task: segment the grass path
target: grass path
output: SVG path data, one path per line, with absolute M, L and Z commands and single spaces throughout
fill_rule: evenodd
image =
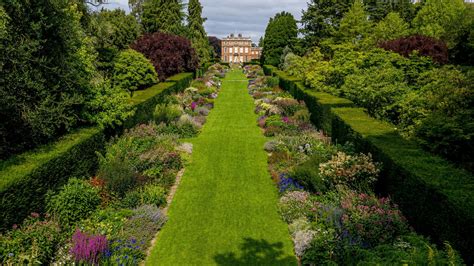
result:
M 280 218 L 277 209 L 277 191 L 267 171 L 267 157 L 263 149 L 265 139 L 256 123 L 253 100 L 247 92 L 247 81 L 241 71 L 235 70 L 227 74 L 223 82 L 223 86 L 215 105 L 200 135 L 193 141 L 194 145 L 192 159 L 186 170 L 169 210 L 169 220 L 159 234 L 155 246 L 146 261 L 146 265 L 296 265 L 292 244 L 286 225 Z

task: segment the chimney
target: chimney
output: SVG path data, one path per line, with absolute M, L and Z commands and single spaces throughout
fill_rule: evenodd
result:
M 234 36 L 233 32 L 232 34 L 231 32 L 230 37 L 233 38 Z
M 239 38 L 242 38 L 242 34 L 240 32 L 238 35 Z

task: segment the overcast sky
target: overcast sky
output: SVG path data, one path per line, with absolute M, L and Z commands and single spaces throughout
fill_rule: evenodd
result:
M 200 0 L 203 7 L 203 16 L 208 18 L 205 24 L 206 30 L 209 36 L 216 36 L 220 38 L 225 37 L 231 33 L 241 33 L 245 36 L 251 36 L 255 43 L 264 34 L 265 28 L 268 22 L 269 18 L 282 11 L 287 11 L 293 14 L 298 21 L 301 16 L 301 11 L 307 7 L 306 0 Z M 120 8 L 129 11 L 128 4 L 128 0 L 110 0 L 106 8 Z

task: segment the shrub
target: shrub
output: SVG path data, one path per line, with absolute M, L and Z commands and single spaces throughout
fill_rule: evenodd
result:
M 379 165 L 373 162 L 371 154 L 367 155 L 362 154 L 358 155 L 348 155 L 343 152 L 338 152 L 337 155 L 334 155 L 331 160 L 325 163 L 321 163 L 319 167 L 320 173 L 324 180 L 330 187 L 334 187 L 340 185 L 361 191 L 371 191 L 371 186 L 377 179 L 378 175 L 380 172 Z
M 172 75 L 182 72 L 193 72 L 197 69 L 198 63 L 198 59 L 196 53 L 189 40 L 183 37 L 173 35 L 165 33 L 158 32 L 151 34 L 146 34 L 142 36 L 131 45 L 131 48 L 145 55 L 152 63 L 161 81 Z
M 166 204 L 166 192 L 164 188 L 160 186 L 151 184 L 147 185 L 142 189 L 141 194 L 141 205 L 155 205 L 159 207 L 160 207 Z
M 47 211 L 56 217 L 63 226 L 71 225 L 87 217 L 95 211 L 100 204 L 101 200 L 97 189 L 93 187 L 87 182 L 72 177 L 65 186 L 63 186 L 57 194 L 49 194 L 47 200 Z
M 359 194 L 348 192 L 341 200 L 341 206 L 345 213 L 342 217 L 342 223 L 354 241 L 360 241 L 361 245 L 366 245 L 373 247 L 379 244 L 390 243 L 396 239 L 396 237 L 404 234 L 408 232 L 408 228 L 406 220 L 398 209 L 396 205 L 392 204 L 389 198 L 379 198 L 365 194 Z
M 15 229 L 9 232 L 4 235 L 0 235 L 0 263 L 7 265 L 27 265 L 39 264 L 37 263 L 48 265 L 51 261 L 61 240 L 61 236 L 59 224 L 53 220 L 45 221 L 41 221 L 37 213 L 32 213 L 31 217 L 25 221 L 19 229 Z
M 114 144 L 109 144 L 106 149 L 106 153 L 103 155 L 98 152 L 99 160 L 99 167 L 98 176 L 105 181 L 105 184 L 108 190 L 120 197 L 124 195 L 129 190 L 136 186 L 137 182 L 135 177 L 136 171 L 134 164 L 130 155 L 134 152 L 133 146 L 133 142 L 131 138 L 121 138 Z
M 157 82 L 157 74 L 153 66 L 147 58 L 140 53 L 130 49 L 128 49 L 119 53 L 114 63 L 113 76 L 112 75 L 113 86 L 119 87 L 125 90 L 133 92 L 133 91 L 145 88 Z
M 278 87 L 279 85 L 279 78 L 277 77 L 267 77 L 266 84 L 268 87 L 273 88 Z
M 155 109 L 154 115 L 154 119 L 157 124 L 164 123 L 168 124 L 179 119 L 183 112 L 181 106 L 174 104 L 158 104 Z
M 326 162 L 330 159 L 330 155 L 322 154 L 316 154 L 311 156 L 308 161 L 295 167 L 290 174 L 290 176 L 303 186 L 306 189 L 313 192 L 326 192 L 329 186 L 325 183 L 323 178 L 320 174 L 319 165 Z
M 448 47 L 443 41 L 430 37 L 418 35 L 412 35 L 414 36 L 404 37 L 397 39 L 380 43 L 379 47 L 384 48 L 382 49 L 393 51 L 407 57 L 411 55 L 415 51 L 420 55 L 430 57 L 434 61 L 443 64 L 448 62 Z
M 83 233 L 78 228 L 72 237 L 72 244 L 71 253 L 74 258 L 76 263 L 81 264 L 85 263 L 93 265 L 98 265 L 101 258 L 107 250 L 108 246 L 108 242 L 106 236 L 102 235 L 90 235 Z

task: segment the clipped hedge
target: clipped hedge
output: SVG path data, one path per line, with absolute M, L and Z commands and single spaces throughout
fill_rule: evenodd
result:
M 301 82 L 288 79 L 284 72 L 272 70 L 272 74 L 279 77 L 282 88 L 291 92 L 298 99 L 304 100 L 312 113 L 312 119 L 319 128 L 330 134 L 335 141 L 341 143 L 348 141 L 354 143 L 356 149 L 362 152 L 370 152 L 376 160 L 383 163 L 383 179 L 379 180 L 379 192 L 388 193 L 399 206 L 413 227 L 419 232 L 431 236 L 436 242 L 448 241 L 461 252 L 466 262 L 473 263 L 474 257 L 474 177 L 466 171 L 458 168 L 443 159 L 425 151 L 415 143 L 401 137 L 394 125 L 377 120 L 369 116 L 364 108 L 354 108 L 353 103 L 345 99 L 333 96 L 326 93 L 316 92 L 306 89 Z
M 47 191 L 56 189 L 65 184 L 70 177 L 91 176 L 97 168 L 97 160 L 96 151 L 103 151 L 107 138 L 118 131 L 109 129 L 103 130 L 97 127 L 82 128 L 67 135 L 52 144 L 18 155 L 0 163 L 0 210 L 1 216 L 0 231 L 7 230 L 13 224 L 18 224 L 32 212 L 44 212 L 44 202 Z M 137 91 L 130 100 L 136 107 L 135 115 L 124 121 L 124 127 L 129 128 L 139 123 L 147 122 L 151 117 L 156 104 L 166 95 L 183 90 L 188 87 L 193 78 L 193 73 L 182 73 L 169 78 L 166 82 L 160 83 L 145 90 Z

